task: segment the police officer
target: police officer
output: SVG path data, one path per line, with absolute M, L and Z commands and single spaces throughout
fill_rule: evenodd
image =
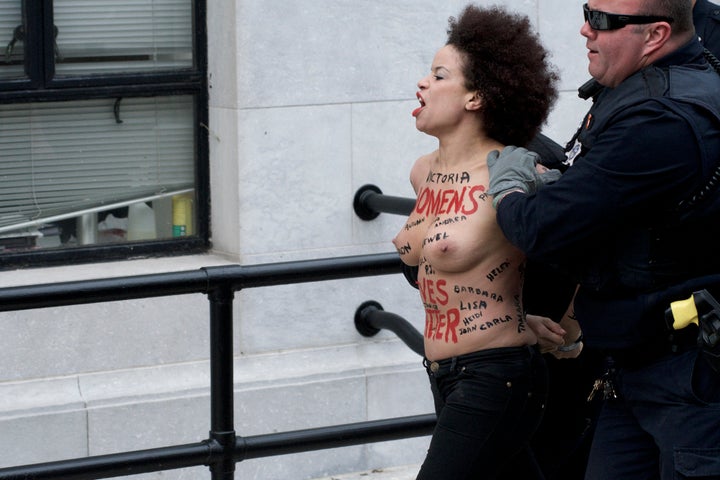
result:
M 693 10 L 693 21 L 698 39 L 703 46 L 711 52 L 715 57 L 720 57 L 720 6 L 713 3 L 707 0 L 692 0 Z M 591 79 L 579 88 L 579 96 L 583 99 L 593 98 L 602 90 L 602 86 L 595 79 Z M 556 163 L 548 165 L 545 161 L 541 162 L 551 168 L 558 168 L 563 169 L 565 167 Z M 532 146 L 528 147 L 532 150 Z
M 692 25 L 692 0 L 665 2 L 658 0 L 595 0 L 584 6 L 585 23 L 580 31 L 587 41 L 590 74 L 604 87 L 585 118 L 569 159 L 573 166 L 554 184 L 536 189 L 543 179 L 534 171 L 534 158 L 521 149 L 489 157 L 490 191 L 497 206 L 497 220 L 507 237 L 531 258 L 561 265 L 574 274 L 580 284 L 574 307 L 588 346 L 604 351 L 608 359 L 606 376 L 598 379 L 596 394 L 605 398 L 587 468 L 587 480 L 720 478 L 720 378 L 698 355 L 695 330 L 667 332 L 663 314 L 668 305 L 716 281 L 720 266 L 716 245 L 720 227 L 720 194 L 712 182 L 720 157 L 720 77 L 706 62 Z

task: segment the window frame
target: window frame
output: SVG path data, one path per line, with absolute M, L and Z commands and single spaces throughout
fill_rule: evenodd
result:
M 59 248 L 12 252 L 0 252 L 0 269 L 83 263 L 144 257 L 181 255 L 206 251 L 210 246 L 209 222 L 210 218 L 208 122 L 209 98 L 207 75 L 207 57 L 206 0 L 192 0 L 193 16 L 193 51 L 194 65 L 190 68 L 180 68 L 169 71 L 111 74 L 74 75 L 70 77 L 54 78 L 53 0 L 19 0 L 24 2 L 26 16 L 25 49 L 25 68 L 28 78 L 0 80 L 0 103 L 5 104 L 82 100 L 103 98 L 190 95 L 194 96 L 195 120 L 194 137 L 195 151 L 195 183 L 196 193 L 195 212 L 196 226 L 193 236 L 156 240 L 129 241 L 115 244 L 96 244 Z

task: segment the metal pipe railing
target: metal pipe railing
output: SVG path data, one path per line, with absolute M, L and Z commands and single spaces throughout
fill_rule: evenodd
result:
M 388 213 L 404 215 L 409 215 L 414 207 L 416 199 L 384 195 L 380 189 L 374 185 L 367 184 L 359 188 L 354 196 L 353 207 L 356 214 L 363 220 L 371 220 L 377 217 L 381 213 Z
M 215 448 L 207 441 L 199 443 L 97 456 L 12 467 L 0 469 L 0 479 L 9 480 L 81 480 L 116 477 L 197 466 L 210 464 L 213 457 L 221 454 L 220 448 Z
M 402 317 L 396 314 L 384 311 L 381 305 L 374 301 L 367 301 L 360 305 L 356 311 L 354 321 L 356 328 L 361 335 L 368 337 L 372 337 L 378 333 L 383 329 L 389 330 L 396 334 L 409 348 L 422 357 L 424 354 L 424 340 L 422 335 L 415 327 Z
M 22 310 L 194 293 L 207 293 L 210 304 L 210 387 L 211 421 L 210 438 L 198 443 L 5 468 L 0 469 L 0 480 L 39 479 L 68 480 L 86 480 L 137 474 L 203 465 L 209 466 L 212 480 L 229 480 L 234 478 L 235 463 L 246 459 L 427 435 L 431 433 L 435 420 L 434 414 L 373 421 L 249 437 L 237 436 L 234 430 L 233 407 L 233 333 L 232 304 L 235 291 L 246 288 L 400 273 L 402 263 L 396 253 L 390 253 L 246 266 L 237 265 L 206 267 L 196 271 L 178 272 L 12 287 L 0 289 L 0 311 Z
M 401 271 L 401 261 L 396 253 L 377 254 L 252 265 L 233 265 L 206 267 L 193 271 L 173 272 L 122 277 L 0 288 L 0 311 L 10 311 L 156 297 L 194 293 L 208 293 L 219 286 L 226 286 L 234 291 L 249 288 L 362 277 L 397 273 Z
M 200 443 L 66 460 L 0 469 L 0 478 L 4 480 L 83 480 L 116 477 L 204 465 L 212 465 L 215 459 L 226 455 L 221 445 L 213 440 L 207 440 Z M 237 437 L 230 451 L 234 462 L 281 455 L 424 436 L 431 434 L 436 422 L 436 414 L 420 415 L 394 418 L 244 437 Z M 215 471 L 212 478 L 217 478 Z
M 431 434 L 436 422 L 436 414 L 420 415 L 355 423 L 249 437 L 238 438 L 236 449 L 236 461 L 332 448 L 384 441 L 423 436 Z

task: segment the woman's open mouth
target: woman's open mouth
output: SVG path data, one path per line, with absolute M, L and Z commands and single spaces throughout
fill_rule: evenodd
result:
M 420 103 L 420 106 L 413 110 L 412 115 L 414 117 L 416 117 L 425 106 L 425 103 L 419 92 L 418 93 L 417 91 L 416 96 Z

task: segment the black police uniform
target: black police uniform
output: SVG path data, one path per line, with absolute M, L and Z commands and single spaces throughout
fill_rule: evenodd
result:
M 720 479 L 720 379 L 697 359 L 693 331 L 684 342 L 679 334 L 670 343 L 663 314 L 670 301 L 687 298 L 691 292 L 717 280 L 713 275 L 720 270 L 716 244 L 720 228 L 720 192 L 713 191 L 688 205 L 687 199 L 706 188 L 720 157 L 720 78 L 703 59 L 701 45 L 696 40 L 625 80 L 619 87 L 602 91 L 584 121 L 572 159 L 572 165 L 559 181 L 534 195 L 508 194 L 498 206 L 498 221 L 507 238 L 531 258 L 561 265 L 575 275 L 581 285 L 574 307 L 589 346 L 605 350 L 617 361 L 616 392 L 619 398 L 606 401 L 598 425 L 588 472 L 602 472 L 591 478 L 621 480 L 659 469 L 663 479 L 672 479 L 675 471 Z M 693 372 L 701 384 L 692 384 Z
M 711 52 L 716 56 L 720 56 L 720 6 L 705 0 L 697 0 L 693 12 L 693 21 L 697 35 L 701 43 Z

